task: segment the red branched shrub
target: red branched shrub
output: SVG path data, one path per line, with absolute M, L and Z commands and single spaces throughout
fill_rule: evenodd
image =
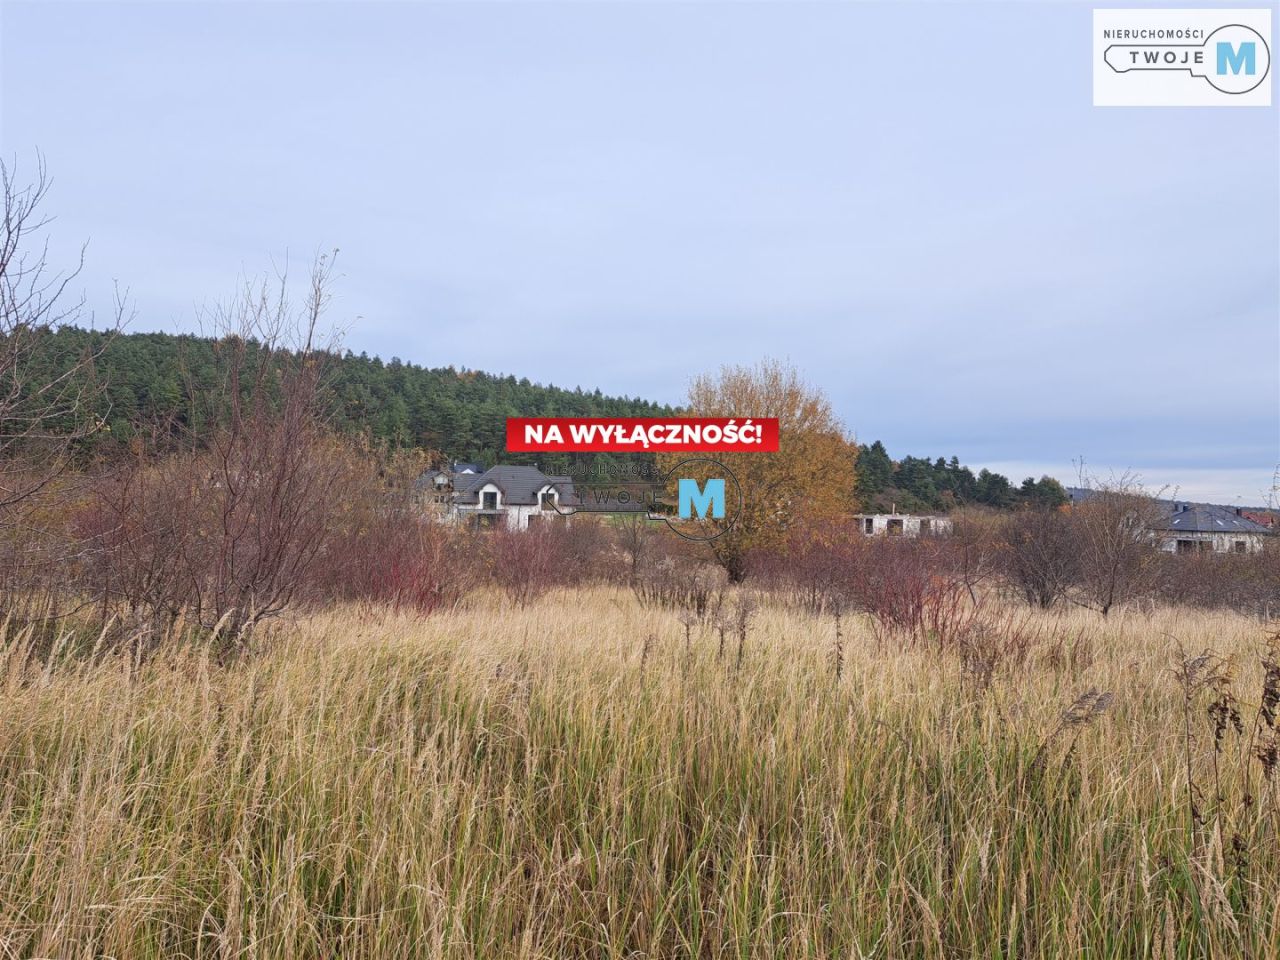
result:
M 857 568 L 859 578 L 853 593 L 860 608 L 870 614 L 882 639 L 892 635 L 917 643 L 927 643 L 943 648 L 954 646 L 972 626 L 978 614 L 979 605 L 970 599 L 963 581 L 952 574 L 937 542 L 931 539 L 897 539 L 881 538 L 869 542 L 865 562 Z
M 121 612 L 159 637 L 181 617 L 210 629 L 220 624 L 231 637 L 308 596 L 341 537 L 370 472 L 358 449 L 318 429 L 304 428 L 284 436 L 265 424 L 262 433 L 202 449 L 128 461 L 98 475 L 76 525 L 86 545 L 81 587 L 107 612 Z
M 802 524 L 792 528 L 780 548 L 756 552 L 750 557 L 749 569 L 751 577 L 766 588 L 796 602 L 815 613 L 834 612 L 857 606 L 860 599 L 857 592 L 865 575 L 864 569 L 871 543 L 850 523 L 835 524 Z
M 483 545 L 490 579 L 516 604 L 523 606 L 570 579 L 573 560 L 569 551 L 569 534 L 563 522 L 535 524 L 525 531 L 513 531 L 504 528 L 483 532 Z
M 456 606 L 482 576 L 482 559 L 476 555 L 475 537 L 461 528 L 440 523 L 413 509 L 412 505 L 383 504 L 369 511 L 332 546 L 308 594 L 320 603 L 331 599 L 384 602 L 398 609 L 424 615 Z

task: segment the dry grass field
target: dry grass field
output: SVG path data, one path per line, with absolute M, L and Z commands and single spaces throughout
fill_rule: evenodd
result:
M 9 629 L 0 659 L 0 957 L 476 958 L 1261 957 L 1280 954 L 1280 816 L 1270 780 L 1274 697 L 1263 698 L 1267 629 L 1253 620 L 1198 612 L 1028 614 L 1026 655 L 997 662 L 992 678 L 956 653 L 879 639 L 859 617 L 844 620 L 842 676 L 834 675 L 834 621 L 762 602 L 748 627 L 740 663 L 733 631 L 721 659 L 714 627 L 682 625 L 670 612 L 640 606 L 628 591 L 601 589 L 555 593 L 522 610 L 492 596 L 425 621 L 351 607 L 279 627 L 258 653 L 221 663 L 196 644 L 139 662 L 127 655 L 32 657 L 21 633 Z

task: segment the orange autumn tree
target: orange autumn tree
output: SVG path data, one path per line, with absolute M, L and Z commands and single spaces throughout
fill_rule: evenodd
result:
M 807 384 L 793 366 L 774 360 L 765 360 L 753 366 L 725 366 L 716 374 L 696 377 L 690 385 L 685 415 L 703 417 L 776 417 L 779 421 L 779 451 L 775 453 L 718 453 L 709 455 L 729 468 L 742 488 L 743 506 L 725 532 L 710 543 L 710 548 L 733 582 L 740 582 L 746 574 L 746 561 L 751 550 L 780 547 L 788 530 L 801 521 L 814 528 L 848 517 L 855 509 L 853 495 L 856 448 L 822 390 Z M 665 454 L 658 457 L 661 470 L 670 470 L 689 455 Z

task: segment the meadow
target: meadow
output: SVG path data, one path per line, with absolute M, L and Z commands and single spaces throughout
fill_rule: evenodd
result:
M 1162 608 L 1117 610 L 1107 619 L 1083 610 L 1010 608 L 1005 633 L 1018 641 L 994 661 L 885 633 L 859 614 L 834 620 L 764 596 L 727 627 L 642 603 L 625 588 L 557 590 L 523 605 L 484 590 L 455 610 L 418 618 L 363 604 L 316 612 L 259 630 L 252 650 L 229 656 L 206 637 L 144 656 L 7 626 L 0 650 L 0 955 L 13 957 L 434 958 L 1266 957 L 1280 954 L 1279 810 L 1272 780 L 1280 670 L 1270 659 L 1267 626 L 1237 614 Z

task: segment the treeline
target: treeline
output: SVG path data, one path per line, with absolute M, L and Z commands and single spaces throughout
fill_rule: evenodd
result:
M 1000 509 L 1009 509 L 1021 506 L 1054 507 L 1066 504 L 1068 499 L 1062 484 L 1046 475 L 1038 480 L 1028 477 L 1016 487 L 1003 475 L 982 468 L 976 475 L 955 457 L 931 459 L 909 456 L 894 462 L 881 441 L 859 447 L 856 487 L 857 500 L 865 512 L 942 512 L 964 505 L 977 505 Z
M 326 358 L 326 396 L 331 425 L 342 432 L 362 435 L 393 449 L 423 449 L 489 466 L 499 462 L 534 463 L 552 472 L 564 466 L 544 456 L 505 452 L 505 419 L 510 416 L 663 416 L 673 409 L 647 400 L 539 384 L 526 379 L 445 367 L 433 368 L 346 351 Z M 178 431 L 201 430 L 191 400 L 213 389 L 218 382 L 222 344 L 210 337 L 156 333 L 109 334 L 68 325 L 49 332 L 34 360 L 33 381 L 51 381 L 89 354 L 96 357 L 94 370 L 102 388 L 88 393 L 93 412 L 108 428 L 94 434 L 92 444 L 100 453 L 129 443 L 141 431 L 153 431 L 159 424 Z M 938 512 L 964 505 L 984 505 L 1003 510 L 1021 505 L 1056 505 L 1067 502 L 1064 490 L 1053 478 L 1028 479 L 1016 487 L 1005 476 L 983 469 L 976 474 L 956 459 L 907 457 L 895 462 L 880 441 L 861 446 L 854 491 L 863 509 L 870 511 Z M 257 344 L 246 345 L 251 355 Z
M 505 419 L 510 416 L 662 416 L 671 408 L 645 400 L 538 384 L 522 378 L 445 367 L 428 368 L 393 358 L 389 361 L 347 351 L 327 358 L 325 394 L 333 426 L 342 432 L 357 433 L 393 448 L 434 450 L 456 459 L 484 462 L 531 462 L 532 456 L 505 453 Z M 35 361 L 43 367 L 33 373 L 50 382 L 84 355 L 96 355 L 95 372 L 103 388 L 91 394 L 94 412 L 110 428 L 95 435 L 95 445 L 126 444 L 140 431 L 165 423 L 181 428 L 198 427 L 189 399 L 211 389 L 219 378 L 219 342 L 209 337 L 155 333 L 108 334 L 67 325 L 50 333 Z

